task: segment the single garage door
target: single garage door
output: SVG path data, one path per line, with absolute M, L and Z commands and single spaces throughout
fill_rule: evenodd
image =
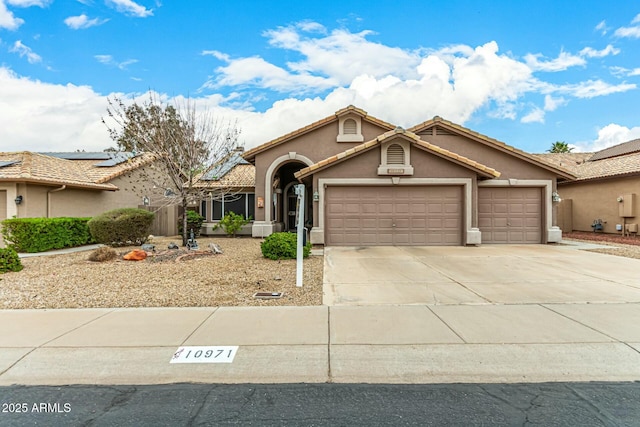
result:
M 514 187 L 504 188 L 478 187 L 478 220 L 479 228 L 482 234 L 482 243 L 542 243 L 542 188 Z
M 336 186 L 327 188 L 325 210 L 326 214 L 325 225 L 326 244 L 333 246 L 413 245 L 462 245 L 462 186 L 424 186 L 348 187 Z

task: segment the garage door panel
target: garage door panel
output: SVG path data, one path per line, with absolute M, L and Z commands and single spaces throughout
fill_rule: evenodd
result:
M 542 188 L 517 187 L 501 188 L 492 188 L 480 187 L 478 191 L 479 206 L 478 211 L 478 223 L 482 236 L 482 243 L 542 243 Z
M 351 187 L 328 187 L 326 193 L 326 233 L 328 245 L 423 245 L 427 244 L 448 245 L 462 245 L 462 186 L 439 187 L 435 186 L 405 187 L 389 186 L 387 187 L 363 187 L 356 190 Z M 358 214 L 354 217 L 355 206 L 358 206 Z

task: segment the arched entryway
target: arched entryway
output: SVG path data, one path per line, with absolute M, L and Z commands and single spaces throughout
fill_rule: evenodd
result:
M 283 163 L 275 170 L 271 184 L 272 195 L 271 212 L 271 217 L 276 224 L 276 229 L 280 231 L 295 231 L 296 223 L 296 216 L 297 196 L 295 193 L 295 186 L 300 182 L 294 177 L 294 173 L 308 166 L 306 164 L 296 160 Z M 306 188 L 304 212 L 305 214 L 305 223 L 309 229 L 312 222 L 312 201 L 310 196 L 311 190 L 310 185 L 305 184 Z

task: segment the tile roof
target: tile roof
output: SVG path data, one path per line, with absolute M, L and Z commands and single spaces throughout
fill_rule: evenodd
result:
M 594 161 L 633 153 L 640 152 L 640 139 L 636 139 L 630 141 L 606 148 L 595 153 L 593 155 L 589 160 Z
M 47 185 L 66 185 L 72 187 L 114 191 L 119 188 L 115 185 L 108 182 L 123 174 L 153 161 L 155 157 L 150 154 L 143 154 L 117 165 L 109 167 L 94 167 L 101 160 L 72 160 L 25 151 L 23 152 L 0 152 L 0 161 L 14 163 L 0 168 L 0 181 L 40 183 Z
M 359 115 L 364 119 L 370 122 L 390 130 L 395 128 L 395 125 L 386 122 L 369 115 L 367 112 L 352 105 L 347 106 L 349 107 L 344 108 L 329 116 L 277 138 L 246 151 L 243 155 L 245 159 L 250 161 L 254 158 L 256 154 L 260 153 L 294 138 L 302 135 L 320 127 L 335 121 L 341 116 L 350 113 L 354 113 Z
M 251 164 L 237 164 L 223 176 L 219 179 L 215 180 L 198 179 L 193 188 L 209 188 L 213 189 L 226 188 L 240 188 L 255 187 L 255 166 Z
M 478 172 L 486 177 L 495 178 L 500 176 L 500 172 L 465 157 L 422 140 L 414 133 L 401 128 L 397 128 L 379 136 L 375 139 L 366 142 L 300 170 L 294 174 L 297 179 L 303 178 L 330 166 L 338 163 L 375 147 L 389 139 L 398 136 L 404 137 L 412 142 L 420 148 L 451 161 L 462 165 Z
M 548 153 L 535 155 L 547 159 L 547 161 L 559 164 L 573 172 L 577 177 L 576 181 L 580 181 L 609 178 L 617 177 L 635 174 L 640 174 L 640 152 L 635 152 L 629 154 L 612 157 L 608 157 L 593 161 L 593 153 Z
M 531 163 L 535 164 L 553 172 L 566 179 L 572 180 L 576 177 L 568 170 L 555 164 L 548 162 L 537 156 L 518 149 L 505 143 L 444 119 L 436 115 L 434 118 L 421 123 L 410 128 L 408 130 L 415 133 L 419 133 L 426 129 L 438 126 L 459 133 L 466 135 L 480 142 L 494 147 L 502 151 L 507 152 Z

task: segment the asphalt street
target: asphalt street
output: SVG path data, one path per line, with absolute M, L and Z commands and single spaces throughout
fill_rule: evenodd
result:
M 294 425 L 299 426 L 400 426 L 404 425 L 439 426 L 640 426 L 640 382 L 591 382 L 582 383 L 385 385 L 375 384 L 185 384 L 122 386 L 12 386 L 0 388 L 1 403 L 0 426 L 58 425 L 73 426 L 195 426 L 253 425 L 258 426 Z

